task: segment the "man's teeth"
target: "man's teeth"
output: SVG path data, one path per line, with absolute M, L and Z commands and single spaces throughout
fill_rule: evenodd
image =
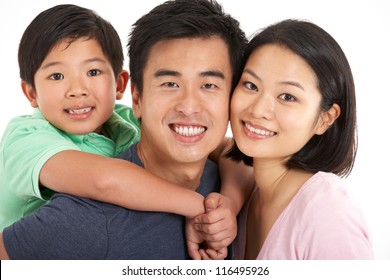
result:
M 266 136 L 271 136 L 275 135 L 275 132 L 263 130 L 264 129 L 255 128 L 246 123 L 245 122 L 245 127 L 250 131 L 259 135 Z
M 205 128 L 203 127 L 191 127 L 193 126 L 187 127 L 181 127 L 176 126 L 175 128 L 175 132 L 183 136 L 195 136 L 200 134 L 204 132 L 205 130 Z
M 67 112 L 71 114 L 82 114 L 90 112 L 93 109 L 90 107 L 86 108 L 76 109 L 68 109 Z

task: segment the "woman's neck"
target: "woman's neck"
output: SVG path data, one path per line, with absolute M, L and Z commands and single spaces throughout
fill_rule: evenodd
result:
M 254 159 L 253 165 L 256 183 L 261 195 L 263 201 L 268 202 L 275 200 L 279 200 L 290 201 L 300 188 L 300 187 L 314 174 L 303 170 L 295 169 L 290 169 L 286 166 L 285 161 L 275 161 L 271 162 L 262 160 Z
M 285 161 L 266 161 L 262 160 L 254 159 L 253 164 L 255 179 L 258 188 L 262 195 L 263 199 L 268 200 L 275 196 L 276 193 L 281 182 L 283 182 L 286 176 L 288 175 L 289 171 L 284 162 Z

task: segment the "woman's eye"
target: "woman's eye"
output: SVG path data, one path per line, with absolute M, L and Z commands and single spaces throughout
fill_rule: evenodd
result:
M 101 72 L 102 71 L 95 69 L 90 70 L 88 72 L 88 76 L 96 76 L 100 74 Z
M 243 83 L 246 88 L 252 91 L 257 91 L 258 89 L 256 85 L 251 82 L 245 82 Z
M 280 98 L 285 101 L 294 101 L 296 100 L 294 96 L 290 94 L 286 93 L 285 93 L 281 95 L 280 94 Z
M 59 73 L 55 73 L 49 76 L 49 78 L 53 80 L 60 80 L 64 78 L 65 77 L 61 74 Z

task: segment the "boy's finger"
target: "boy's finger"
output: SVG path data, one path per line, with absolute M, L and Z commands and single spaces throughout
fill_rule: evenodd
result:
M 204 202 L 205 206 L 206 212 L 209 212 L 217 208 L 218 206 L 219 200 L 218 196 L 211 194 L 206 197 Z

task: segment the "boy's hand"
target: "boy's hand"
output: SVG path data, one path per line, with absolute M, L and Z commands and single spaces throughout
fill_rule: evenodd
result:
M 229 199 L 218 193 L 211 193 L 206 197 L 205 202 L 206 213 L 197 216 L 194 220 L 195 224 L 194 226 L 201 238 L 206 241 L 207 246 L 209 249 L 213 249 L 217 251 L 221 250 L 231 244 L 235 238 L 237 233 L 237 223 L 234 208 Z
M 218 250 L 207 248 L 209 249 L 204 249 L 203 247 L 208 245 L 203 242 L 205 241 L 200 233 L 195 228 L 194 219 L 187 219 L 186 224 L 186 229 L 187 247 L 190 257 L 195 260 L 224 260 L 227 256 L 227 247 L 222 248 Z

